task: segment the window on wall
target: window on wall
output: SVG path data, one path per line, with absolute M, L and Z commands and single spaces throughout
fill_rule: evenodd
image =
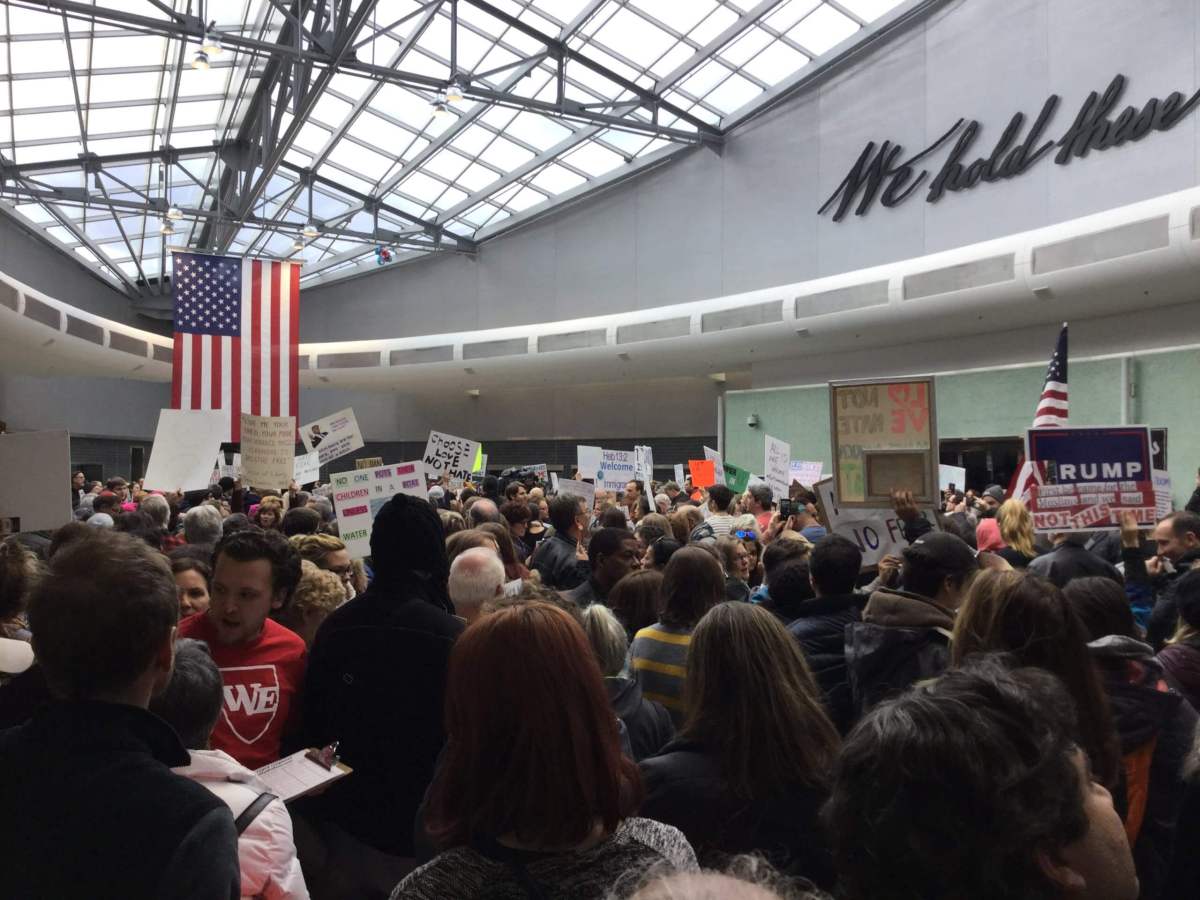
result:
M 960 467 L 966 469 L 966 483 L 963 487 L 979 491 L 991 484 L 999 484 L 1007 489 L 1017 470 L 1024 448 L 1022 438 L 1013 436 L 958 439 L 944 439 L 939 441 L 939 460 L 942 464 Z

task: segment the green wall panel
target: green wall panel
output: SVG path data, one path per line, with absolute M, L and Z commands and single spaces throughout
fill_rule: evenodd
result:
M 793 459 L 822 459 L 827 473 L 831 472 L 827 387 L 786 388 L 733 392 L 726 395 L 725 459 L 754 472 L 762 472 L 765 433 L 791 443 Z M 1169 465 L 1177 507 L 1183 505 L 1191 493 L 1200 461 L 1200 416 L 1195 415 L 1200 399 L 1200 351 L 1187 350 L 1136 357 L 1132 369 L 1136 397 L 1130 406 L 1131 422 L 1169 428 Z M 938 430 L 940 438 L 965 438 L 1022 435 L 1030 425 L 1045 373 L 1042 365 L 1023 368 L 961 373 L 936 377 Z M 1119 425 L 1121 408 L 1121 362 L 1118 358 L 1070 363 L 1070 424 L 1078 426 Z M 746 419 L 755 413 L 761 421 L 756 429 L 747 428 Z

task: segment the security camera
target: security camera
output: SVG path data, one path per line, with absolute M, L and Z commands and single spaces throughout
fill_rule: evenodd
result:
M 757 428 L 759 424 L 759 418 L 756 414 L 752 414 L 748 416 L 746 422 L 747 426 L 751 428 Z

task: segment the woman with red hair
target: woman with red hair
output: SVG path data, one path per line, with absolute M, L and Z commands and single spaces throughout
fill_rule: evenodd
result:
M 654 865 L 695 871 L 695 853 L 678 829 L 634 816 L 643 796 L 637 765 L 622 755 L 617 719 L 611 711 L 601 672 L 582 628 L 569 614 L 547 603 L 531 602 L 505 607 L 476 621 L 457 639 L 449 664 L 446 706 L 447 744 L 429 792 L 424 828 L 443 853 L 402 880 L 391 896 L 395 900 L 454 897 L 458 900 L 497 896 L 570 897 L 579 900 L 607 898 L 622 874 Z

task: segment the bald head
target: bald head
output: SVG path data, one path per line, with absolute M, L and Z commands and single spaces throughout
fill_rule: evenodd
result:
M 499 510 L 495 502 L 486 498 L 481 498 L 474 502 L 468 510 L 468 519 L 472 528 L 487 523 L 497 523 L 501 521 Z
M 498 555 L 492 548 L 476 547 L 465 550 L 454 559 L 450 569 L 448 589 L 458 615 L 470 622 L 479 616 L 482 605 L 502 594 L 505 577 L 504 567 Z

